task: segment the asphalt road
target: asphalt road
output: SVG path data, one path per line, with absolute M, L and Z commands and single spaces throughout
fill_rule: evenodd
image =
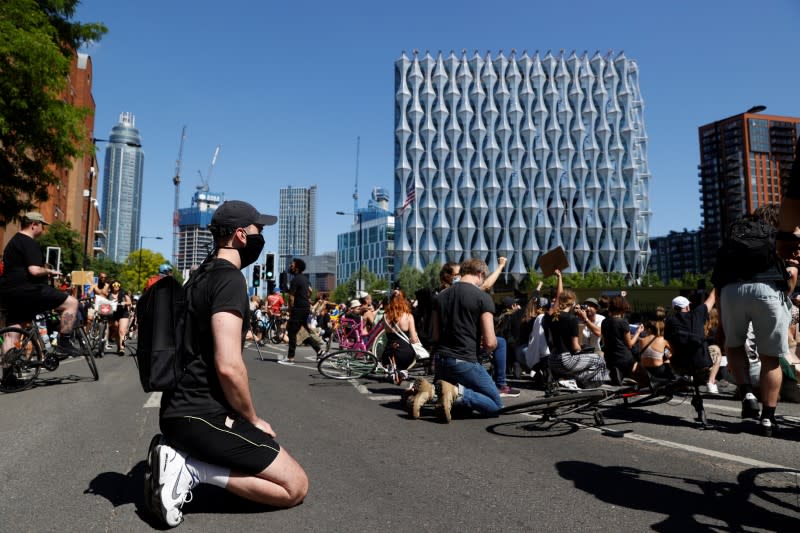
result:
M 437 423 L 430 408 L 421 420 L 410 420 L 399 405 L 399 387 L 378 381 L 336 382 L 318 375 L 310 349 L 300 348 L 296 367 L 275 364 L 285 346 L 263 347 L 264 362 L 251 347 L 245 352 L 258 413 L 273 425 L 280 443 L 307 469 L 311 488 L 305 503 L 291 510 L 272 510 L 242 502 L 211 486 L 197 487 L 192 503 L 185 504 L 182 531 L 559 531 L 796 531 L 800 525 L 800 478 L 797 442 L 800 438 L 800 404 L 782 404 L 777 411 L 783 416 L 781 434 L 769 440 L 756 434 L 756 423 L 739 421 L 738 404 L 726 395 L 705 401 L 714 429 L 698 430 L 688 399 L 643 408 L 611 407 L 603 410 L 607 424 L 601 428 L 591 427 L 591 416 L 547 428 L 529 415 L 507 415 L 493 419 L 456 419 L 449 425 Z M 0 423 L 4 441 L 0 449 L 0 531 L 152 531 L 141 500 L 146 447 L 158 427 L 157 397 L 141 392 L 133 358 L 110 355 L 98 361 L 101 379 L 92 383 L 84 360 L 68 360 L 54 373 L 43 373 L 37 387 L 20 393 L 0 395 Z M 516 402 L 540 394 L 522 380 L 523 395 Z

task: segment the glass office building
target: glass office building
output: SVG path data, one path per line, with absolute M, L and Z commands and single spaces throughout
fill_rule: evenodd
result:
M 139 248 L 140 223 L 143 177 L 144 153 L 141 146 L 141 137 L 139 131 L 135 126 L 134 114 L 125 112 L 120 115 L 119 123 L 112 128 L 105 154 L 102 205 L 102 226 L 107 237 L 106 254 L 109 259 L 119 263 L 124 262 L 130 253 Z
M 647 144 L 637 62 L 620 55 L 532 54 L 469 55 L 464 51 L 459 55 L 402 54 L 395 64 L 395 204 L 397 209 L 395 241 L 399 264 L 423 269 L 426 264 L 481 257 L 493 268 L 499 255 L 508 257 L 508 272 L 519 279 L 537 266 L 540 255 L 560 245 L 565 249 L 569 263 L 568 272 L 585 272 L 595 269 L 625 273 L 634 280 L 644 275 L 650 254 L 648 232 L 650 219 Z
M 281 271 L 287 271 L 292 258 L 302 256 L 312 256 L 316 254 L 316 215 L 317 187 L 314 185 L 308 188 L 294 187 L 282 188 L 279 192 L 279 210 L 278 219 L 279 223 L 278 242 L 278 249 L 279 263 L 276 267 Z

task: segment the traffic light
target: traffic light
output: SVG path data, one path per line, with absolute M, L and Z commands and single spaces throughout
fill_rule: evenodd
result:
M 265 280 L 274 280 L 275 278 L 274 266 L 275 264 L 274 258 L 274 254 L 267 254 L 265 260 Z
M 253 268 L 253 287 L 257 287 L 260 285 L 261 275 L 261 265 L 257 264 L 255 264 Z
M 268 295 L 273 293 L 276 286 L 276 281 L 274 280 L 268 280 L 267 283 L 267 293 Z

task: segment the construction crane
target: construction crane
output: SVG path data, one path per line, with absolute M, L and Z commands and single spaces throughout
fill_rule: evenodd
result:
M 182 130 L 178 155 L 176 162 L 176 167 L 173 181 L 175 188 L 173 220 L 173 244 L 172 263 L 175 268 L 177 265 L 180 229 L 179 205 L 180 195 L 180 185 L 181 179 L 180 175 L 183 149 L 186 136 L 186 126 L 184 125 Z
M 200 185 L 196 186 L 196 190 L 203 192 L 208 192 L 210 179 L 220 151 L 221 145 L 217 145 L 214 152 L 207 174 L 204 179 L 200 170 L 197 171 L 200 177 Z

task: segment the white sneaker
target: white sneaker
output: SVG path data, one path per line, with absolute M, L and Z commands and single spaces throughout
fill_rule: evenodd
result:
M 278 360 L 279 365 L 280 364 L 287 365 L 295 365 L 295 361 L 293 359 L 291 360 L 287 358 L 285 358 Z
M 710 383 L 707 383 L 707 387 L 708 393 L 713 394 L 718 394 L 719 392 L 717 384 L 708 382 Z
M 153 462 L 157 461 L 157 466 L 153 470 L 154 483 L 158 488 L 156 492 L 159 505 L 160 516 L 168 526 L 174 527 L 180 524 L 183 520 L 181 508 L 184 503 L 191 501 L 192 497 L 191 489 L 198 484 L 186 467 L 186 455 L 165 444 L 154 447 L 153 454 Z

